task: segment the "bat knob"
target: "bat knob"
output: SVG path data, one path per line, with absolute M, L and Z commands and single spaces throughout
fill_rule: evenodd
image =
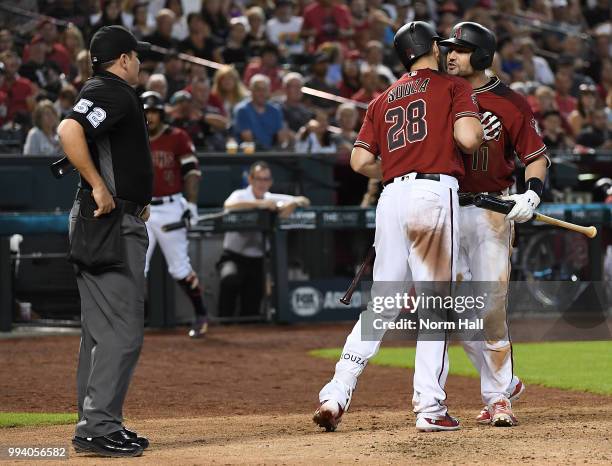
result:
M 340 298 L 340 302 L 345 305 L 350 305 L 350 300 L 345 297 L 341 297 L 343 298 Z

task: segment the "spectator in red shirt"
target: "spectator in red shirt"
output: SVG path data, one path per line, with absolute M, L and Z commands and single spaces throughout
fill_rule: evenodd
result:
M 566 68 L 560 68 L 555 75 L 555 101 L 559 111 L 566 120 L 571 112 L 577 108 L 577 99 L 570 95 L 570 92 L 572 84 L 572 78 L 571 71 Z
M 70 72 L 71 59 L 70 54 L 64 45 L 59 42 L 59 37 L 56 25 L 46 18 L 38 25 L 38 33 L 42 38 L 47 47 L 46 50 L 46 60 L 56 64 L 67 77 Z M 29 61 L 29 45 L 24 49 L 23 58 L 24 62 Z
M 44 97 L 54 101 L 57 97 L 64 81 L 61 77 L 62 73 L 58 66 L 55 62 L 46 60 L 45 55 L 47 47 L 42 36 L 37 34 L 32 39 L 29 46 L 29 59 L 21 65 L 18 71 L 23 78 L 26 78 L 36 85 Z
M 214 113 L 224 118 L 224 124 L 227 123 L 226 115 L 223 103 L 219 97 L 211 93 L 211 88 L 209 79 L 205 76 L 194 76 L 184 90 L 192 94 L 194 105 L 198 109 L 209 109 L 210 113 Z
M 29 124 L 31 120 L 31 114 L 35 105 L 36 90 L 34 85 L 27 79 L 20 76 L 17 72 L 20 65 L 20 60 L 17 54 L 13 51 L 5 51 L 0 56 L 0 61 L 5 65 L 5 75 L 4 82 L 0 88 L 0 92 L 4 92 L 7 96 L 7 100 L 6 121 L 14 121 Z
M 353 29 L 355 32 L 353 39 L 356 49 L 361 50 L 364 48 L 366 43 L 370 37 L 369 31 L 370 29 L 370 16 L 368 13 L 368 6 L 365 0 L 353 0 L 351 3 L 351 17 L 353 24 Z
M 307 38 L 311 44 L 311 49 L 316 49 L 321 43 L 329 41 L 340 41 L 344 43 L 353 36 L 352 21 L 350 11 L 345 5 L 338 4 L 334 4 L 332 0 L 317 0 L 305 7 L 303 15 L 304 19 L 302 27 L 302 36 Z
M 281 70 L 278 64 L 279 56 L 278 48 L 274 44 L 268 43 L 262 49 L 260 58 L 256 57 L 249 63 L 244 72 L 244 76 L 243 80 L 245 84 L 250 82 L 250 79 L 256 74 L 263 74 L 269 78 L 271 87 L 270 90 L 274 95 L 280 90 L 282 90 L 282 83 Z

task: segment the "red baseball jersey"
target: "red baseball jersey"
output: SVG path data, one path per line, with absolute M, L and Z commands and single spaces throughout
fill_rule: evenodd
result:
M 474 90 L 482 113 L 490 112 L 498 117 L 502 124 L 502 131 L 497 139 L 484 142 L 476 153 L 464 156 L 466 175 L 460 182 L 460 192 L 480 192 L 501 191 L 514 184 L 515 154 L 526 165 L 545 155 L 546 147 L 539 133 L 537 122 L 526 99 L 512 90 L 495 77 L 486 85 Z
M 179 128 L 167 126 L 158 136 L 150 139 L 150 143 L 154 172 L 153 197 L 172 195 L 183 191 L 183 176 L 181 168 L 181 158 L 195 153 L 195 149 L 191 139 L 185 131 Z
M 460 178 L 464 172 L 462 156 L 453 138 L 454 123 L 459 117 L 479 117 L 477 102 L 471 86 L 465 80 L 430 69 L 422 69 L 407 73 L 378 97 L 370 103 L 360 131 L 354 146 L 363 148 L 376 155 L 380 155 L 384 181 L 412 172 L 450 175 Z

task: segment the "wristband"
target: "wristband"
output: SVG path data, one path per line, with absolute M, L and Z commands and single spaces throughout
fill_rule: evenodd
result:
M 530 190 L 534 191 L 541 199 L 544 189 L 544 183 L 540 179 L 536 177 L 531 177 L 533 178 L 528 179 L 526 183 L 526 190 Z

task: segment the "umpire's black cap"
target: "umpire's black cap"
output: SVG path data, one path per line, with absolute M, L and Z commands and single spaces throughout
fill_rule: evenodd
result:
M 94 66 L 111 61 L 118 58 L 124 53 L 128 54 L 132 51 L 143 52 L 150 50 L 151 44 L 147 42 L 139 42 L 132 33 L 123 26 L 115 25 L 111 26 L 104 26 L 95 33 L 91 41 L 90 46 L 91 61 Z

